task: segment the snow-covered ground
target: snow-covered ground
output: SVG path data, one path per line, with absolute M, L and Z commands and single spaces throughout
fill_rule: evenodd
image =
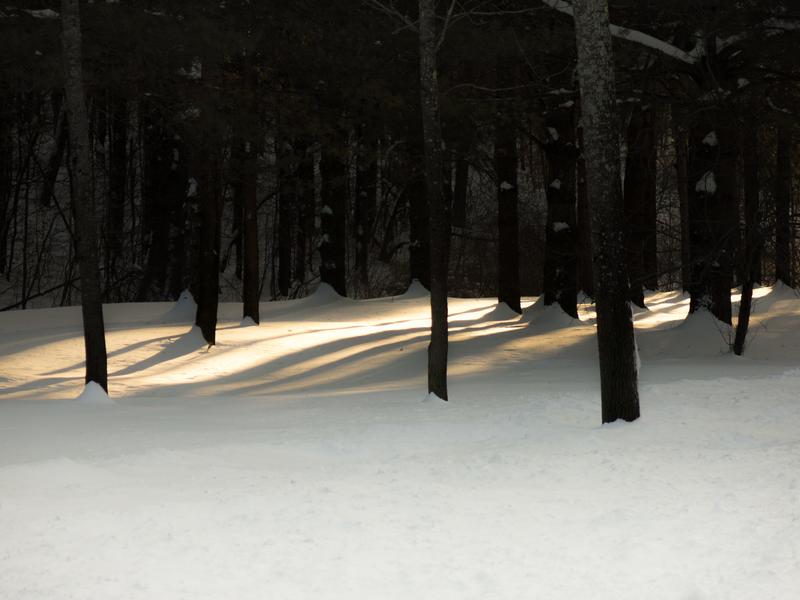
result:
M 595 344 L 589 306 L 578 323 L 535 304 L 519 319 L 487 299 L 452 300 L 451 403 L 424 399 L 428 298 L 415 287 L 402 297 L 365 301 L 345 300 L 324 289 L 306 299 L 262 305 L 262 326 L 239 322 L 239 305 L 222 305 L 219 345 L 208 351 L 191 323 L 192 303 L 107 306 L 112 401 L 82 385 L 82 343 L 78 308 L 0 313 L 0 598 L 4 600 L 213 599 L 449 599 L 690 600 L 797 598 L 800 576 L 800 302 L 790 289 L 758 289 L 751 344 L 744 359 L 726 353 L 728 333 L 703 313 L 684 321 L 688 300 L 674 292 L 650 296 L 651 311 L 636 314 L 641 360 L 642 420 L 601 427 Z

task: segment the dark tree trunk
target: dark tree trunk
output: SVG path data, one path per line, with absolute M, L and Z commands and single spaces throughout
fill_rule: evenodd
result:
M 109 173 L 108 206 L 106 226 L 106 280 L 108 288 L 116 276 L 117 264 L 121 257 L 123 249 L 124 221 L 126 194 L 128 179 L 128 154 L 127 150 L 129 121 L 128 116 L 128 104 L 124 98 L 116 97 L 109 102 L 111 115 L 110 142 L 110 158 Z
M 733 282 L 734 242 L 739 227 L 735 220 L 737 202 L 735 198 L 736 151 L 735 135 L 730 127 L 724 124 L 725 117 L 718 112 L 712 120 L 713 126 L 695 124 L 690 132 L 688 183 L 691 265 L 691 277 L 689 291 L 691 296 L 690 313 L 703 308 L 708 310 L 722 322 L 731 324 L 731 287 Z
M 68 131 L 66 115 L 62 113 L 56 113 L 55 146 L 52 152 L 48 158 L 43 177 L 42 185 L 39 197 L 39 204 L 43 206 L 50 206 L 59 171 L 62 165 L 67 145 L 68 135 Z
M 163 116 L 152 110 L 143 114 L 144 144 L 143 187 L 142 191 L 143 213 L 141 224 L 143 231 L 143 248 L 147 261 L 137 295 L 138 302 L 156 299 L 175 299 L 184 288 L 186 283 L 184 274 L 185 252 L 183 238 L 185 234 L 187 216 L 184 209 L 187 191 L 187 172 L 183 155 L 183 145 L 174 132 L 163 125 Z
M 633 110 L 627 130 L 627 152 L 625 168 L 624 193 L 624 207 L 626 219 L 626 252 L 630 281 L 631 301 L 644 309 L 644 288 L 654 289 L 657 287 L 656 240 L 656 162 L 655 115 L 652 109 L 637 106 Z
M 582 151 L 577 162 L 577 236 L 578 259 L 577 270 L 578 286 L 588 298 L 594 298 L 594 290 L 592 260 L 591 231 L 591 211 L 586 184 L 586 165 Z M 583 138 L 582 127 L 578 127 L 577 131 L 580 148 L 583 149 Z
M 518 162 L 516 130 L 516 123 L 500 116 L 495 125 L 494 165 L 497 182 L 498 222 L 499 241 L 498 246 L 498 300 L 516 312 L 521 314 L 520 293 L 519 260 L 518 180 L 517 173 Z M 498 88 L 509 84 L 500 80 Z
M 290 293 L 292 276 L 292 238 L 295 207 L 297 203 L 296 184 L 296 166 L 295 151 L 289 139 L 277 139 L 276 144 L 276 152 L 279 176 L 277 251 L 277 284 L 278 294 L 284 298 L 288 298 Z
M 243 318 L 251 318 L 257 325 L 260 321 L 259 306 L 259 265 L 257 197 L 258 155 L 255 143 L 239 138 L 235 143 L 233 154 L 235 165 L 234 198 L 236 198 L 235 205 L 241 212 L 240 221 L 242 264 L 242 284 Z
M 418 279 L 426 289 L 430 289 L 431 268 L 430 261 L 430 232 L 429 223 L 430 219 L 429 198 L 426 192 L 425 178 L 415 162 L 423 162 L 423 155 L 412 153 L 406 166 L 408 174 L 403 193 L 408 206 L 409 222 L 409 259 L 410 279 Z
M 357 160 L 356 183 L 355 229 L 356 251 L 356 267 L 362 289 L 367 290 L 369 283 L 369 257 L 376 210 L 378 166 L 377 161 L 377 149 L 373 143 L 364 142 L 361 145 Z
M 67 118 L 70 124 L 70 143 L 74 196 L 75 231 L 79 251 L 82 309 L 86 362 L 85 380 L 87 384 L 93 381 L 108 391 L 107 360 L 99 269 L 98 232 L 91 182 L 91 161 L 88 118 L 82 73 L 81 24 L 78 0 L 61 0 L 63 61 Z
M 4 103 L 0 102 L 0 273 L 6 273 L 9 217 L 9 206 L 12 193 L 13 163 L 13 147 L 11 135 L 10 119 Z
M 467 201 L 469 174 L 469 164 L 465 157 L 461 154 L 456 158 L 455 165 L 455 170 L 453 190 L 452 215 L 452 225 L 456 227 L 466 228 Z
M 312 147 L 306 143 L 298 143 L 296 150 L 299 162 L 296 173 L 297 183 L 298 204 L 295 243 L 295 261 L 294 276 L 297 281 L 301 283 L 305 281 L 310 254 L 307 249 L 314 235 L 315 204 L 314 155 Z
M 624 258 L 625 253 L 623 207 L 620 185 L 620 159 L 616 128 L 616 98 L 611 37 L 609 28 L 607 0 L 577 0 L 573 3 L 578 55 L 578 74 L 581 91 L 588 193 L 592 202 L 592 218 L 597 329 L 601 379 L 602 419 L 604 423 L 622 419 L 630 422 L 640 417 L 636 349 L 632 318 L 628 302 L 629 293 Z
M 757 129 L 747 126 L 742 135 L 744 187 L 745 196 L 744 201 L 745 222 L 744 241 L 740 262 L 740 278 L 742 285 L 741 299 L 733 347 L 734 353 L 741 356 L 744 352 L 752 305 L 753 290 L 757 274 L 757 266 L 760 261 L 763 240 L 760 230 L 760 213 L 758 167 Z
M 675 115 L 672 114 L 672 130 L 675 147 L 675 157 L 676 179 L 680 208 L 681 254 L 681 281 L 683 290 L 689 291 L 691 280 L 691 244 L 689 210 L 688 147 L 687 135 L 684 129 L 676 123 Z
M 791 220 L 792 149 L 792 134 L 788 126 L 779 126 L 777 132 L 776 164 L 774 193 L 776 230 L 775 237 L 775 278 L 789 287 L 793 286 L 791 262 L 791 239 L 792 235 Z
M 428 391 L 443 400 L 448 400 L 447 377 L 448 333 L 448 278 L 450 235 L 450 228 L 444 191 L 441 121 L 439 111 L 439 94 L 437 57 L 436 0 L 419 0 L 420 84 L 422 124 L 425 162 L 425 194 L 428 201 L 429 215 L 431 315 L 432 319 L 431 338 L 428 350 Z
M 199 327 L 206 342 L 210 345 L 215 345 L 215 339 L 219 298 L 220 204 L 220 179 L 218 154 L 219 150 L 209 138 L 199 142 L 198 155 L 193 159 L 195 176 L 198 183 L 197 198 L 199 213 L 198 237 L 196 244 L 198 253 L 193 292 L 197 305 L 195 324 Z
M 323 150 L 320 166 L 320 172 L 322 183 L 322 192 L 321 225 L 322 239 L 320 245 L 320 253 L 321 257 L 320 274 L 321 281 L 330 285 L 340 296 L 346 296 L 346 233 L 347 189 L 348 177 L 345 145 L 338 140 L 335 144 Z
M 544 304 L 548 306 L 558 303 L 564 312 L 577 319 L 577 269 L 576 168 L 577 154 L 573 116 L 570 111 L 556 109 L 548 113 L 545 122 L 547 130 L 547 141 L 544 147 L 544 153 L 547 165 L 546 189 L 547 207 L 544 272 Z

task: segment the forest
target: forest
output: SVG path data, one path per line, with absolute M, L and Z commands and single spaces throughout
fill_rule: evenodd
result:
M 458 597 L 645 598 L 787 598 L 799 570 L 797 480 L 800 244 L 800 0 L 24 0 L 0 6 L 0 423 L 13 433 L 0 446 L 0 499 L 9 491 L 8 540 L 0 542 L 0 572 L 9 567 L 9 597 L 114 597 L 126 575 L 106 556 L 103 576 L 81 584 L 39 551 L 60 512 L 44 498 L 63 491 L 79 512 L 45 551 L 68 557 L 87 530 L 122 555 L 135 548 L 128 598 L 255 598 L 267 588 L 277 598 Z M 273 535 L 287 558 L 214 591 L 210 564 L 235 572 Z M 180 553 L 154 531 L 187 534 L 194 545 L 177 568 L 183 579 L 155 572 L 143 547 L 162 557 Z M 459 583 L 436 577 L 451 550 L 443 540 L 455 542 Z M 740 525 L 746 520 L 759 561 L 743 566 Z M 602 509 L 571 504 L 584 478 Z M 98 522 L 100 500 L 133 511 Z M 597 582 L 634 572 L 635 584 L 625 591 Z M 302 550 L 307 540 L 318 566 L 303 581 Z M 235 560 L 201 553 L 218 536 Z M 330 517 L 323 497 L 330 492 L 347 526 Z M 150 490 L 161 490 L 170 509 L 150 508 Z M 421 508 L 416 487 L 438 498 Z M 229 521 L 197 524 L 216 510 Z M 211 489 L 196 513 L 181 511 Z M 655 539 L 664 541 L 664 565 L 658 565 Z M 353 545 L 342 554 L 332 546 L 344 539 Z M 544 537 L 530 543 L 524 527 Z

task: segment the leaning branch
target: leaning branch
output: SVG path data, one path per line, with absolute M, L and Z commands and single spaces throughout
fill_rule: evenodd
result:
M 669 57 L 691 65 L 697 63 L 697 58 L 675 46 L 648 34 L 640 31 L 610 24 L 610 31 L 613 36 L 622 39 L 644 46 L 657 51 Z M 574 11 L 571 3 L 564 0 L 540 0 L 547 6 L 562 13 L 574 18 Z

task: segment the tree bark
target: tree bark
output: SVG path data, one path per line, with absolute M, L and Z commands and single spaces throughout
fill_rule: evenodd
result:
M 725 121 L 729 118 L 718 111 L 705 123 L 697 123 L 692 127 L 689 137 L 689 155 L 688 184 L 691 266 L 691 277 L 689 291 L 691 296 L 690 313 L 706 308 L 719 320 L 728 324 L 732 323 L 731 296 L 730 292 L 733 281 L 734 251 L 734 240 L 739 227 L 735 220 L 736 212 L 735 187 L 737 146 L 732 128 Z
M 518 177 L 517 172 L 518 162 L 516 128 L 516 124 L 505 115 L 499 115 L 495 125 L 494 162 L 497 188 L 498 216 L 498 300 L 521 315 L 519 263 Z M 502 77 L 498 83 L 498 87 L 509 85 Z M 502 60 L 498 62 L 498 69 L 501 73 L 505 67 Z
M 220 180 L 218 150 L 213 140 L 205 138 L 199 142 L 197 156 L 193 159 L 195 178 L 198 183 L 197 191 L 199 214 L 199 226 L 197 232 L 196 248 L 198 252 L 193 291 L 197 305 L 195 324 L 199 327 L 205 340 L 210 346 L 215 344 L 215 340 L 219 299 L 220 231 Z
M 129 122 L 127 101 L 123 98 L 115 96 L 108 103 L 111 116 L 110 125 L 110 154 L 108 196 L 108 206 L 106 226 L 106 284 L 108 289 L 117 275 L 117 264 L 123 252 L 124 222 L 128 167 L 127 137 Z
M 577 135 L 581 150 L 577 163 L 577 230 L 578 240 L 577 245 L 578 259 L 577 270 L 578 286 L 588 298 L 594 298 L 594 289 L 592 259 L 591 230 L 591 210 L 586 185 L 586 166 L 583 154 L 583 135 L 582 126 L 577 128 Z
M 284 298 L 289 298 L 292 276 L 292 253 L 293 213 L 297 203 L 296 190 L 296 169 L 295 152 L 291 141 L 287 138 L 280 137 L 276 142 L 276 154 L 278 163 L 279 181 L 278 210 L 278 249 L 277 278 L 278 294 Z
M 644 288 L 655 289 L 657 279 L 656 246 L 656 166 L 655 115 L 652 109 L 637 106 L 633 110 L 627 130 L 627 150 L 624 185 L 624 208 L 626 217 L 627 251 L 627 261 L 630 279 L 631 301 L 644 309 Z
M 376 209 L 378 168 L 377 161 L 377 149 L 374 144 L 362 140 L 357 160 L 356 173 L 356 199 L 355 214 L 356 268 L 362 289 L 367 290 L 369 283 L 369 252 L 371 244 Z
M 259 258 L 258 237 L 257 192 L 258 159 L 256 146 L 253 142 L 241 137 L 236 140 L 233 155 L 236 168 L 234 187 L 234 196 L 239 200 L 234 204 L 241 210 L 240 229 L 242 244 L 242 284 L 243 318 L 251 318 L 256 324 L 260 323 L 259 304 Z
M 681 250 L 681 281 L 683 290 L 688 291 L 691 283 L 691 244 L 689 210 L 688 175 L 688 161 L 687 136 L 685 130 L 676 122 L 676 114 L 671 114 L 672 124 L 672 131 L 675 148 L 675 161 L 677 190 L 679 198 L 680 212 Z
M 469 164 L 465 157 L 460 154 L 455 161 L 455 170 L 453 190 L 452 217 L 452 224 L 456 227 L 466 227 L 467 202 L 469 173 Z
M 88 117 L 82 70 L 81 25 L 79 0 L 61 0 L 63 61 L 67 118 L 69 122 L 70 142 L 70 157 L 73 175 L 74 197 L 75 231 L 79 252 L 79 266 L 86 362 L 85 380 L 87 384 L 93 381 L 108 392 L 107 369 L 107 359 L 102 301 L 101 296 L 99 255 L 97 246 L 98 230 L 91 181 L 91 162 Z
M 625 249 L 623 211 L 620 184 L 620 158 L 615 115 L 616 98 L 613 59 L 607 0 L 578 0 L 573 3 L 578 57 L 578 75 L 581 90 L 584 145 L 587 174 L 587 189 L 592 202 L 592 211 L 595 293 L 601 383 L 602 423 L 620 420 L 633 421 L 640 416 L 638 390 L 637 356 L 631 311 L 628 302 L 628 283 L 624 260 Z
M 740 276 L 742 291 L 733 347 L 735 355 L 742 355 L 745 349 L 752 305 L 753 290 L 757 275 L 757 266 L 760 261 L 763 238 L 760 231 L 760 214 L 758 166 L 757 130 L 753 127 L 746 127 L 742 134 L 744 187 L 744 217 L 745 225 L 743 249 L 740 264 Z
M 322 239 L 320 245 L 320 253 L 321 257 L 320 274 L 321 281 L 330 285 L 340 296 L 346 296 L 346 221 L 348 176 L 345 145 L 338 140 L 323 150 L 320 166 L 320 173 L 322 181 L 322 199 L 321 220 Z
M 792 171 L 792 134 L 788 126 L 779 126 L 777 133 L 776 164 L 774 197 L 776 230 L 775 237 L 775 279 L 790 287 L 794 286 L 793 281 L 791 263 L 791 239 L 792 235 L 791 222 L 791 197 Z
M 420 84 L 422 123 L 425 163 L 425 189 L 429 210 L 431 316 L 432 320 L 431 339 L 428 349 L 428 391 L 443 400 L 448 400 L 447 377 L 448 333 L 448 278 L 450 230 L 444 188 L 443 174 L 442 137 L 439 106 L 439 97 L 435 0 L 419 0 Z
M 558 303 L 562 310 L 573 318 L 577 318 L 577 271 L 576 164 L 578 153 L 575 143 L 575 131 L 572 112 L 561 109 L 555 109 L 549 112 L 545 121 L 547 140 L 544 151 L 548 169 L 546 181 L 547 216 L 545 239 L 544 284 L 544 304 L 548 306 Z

